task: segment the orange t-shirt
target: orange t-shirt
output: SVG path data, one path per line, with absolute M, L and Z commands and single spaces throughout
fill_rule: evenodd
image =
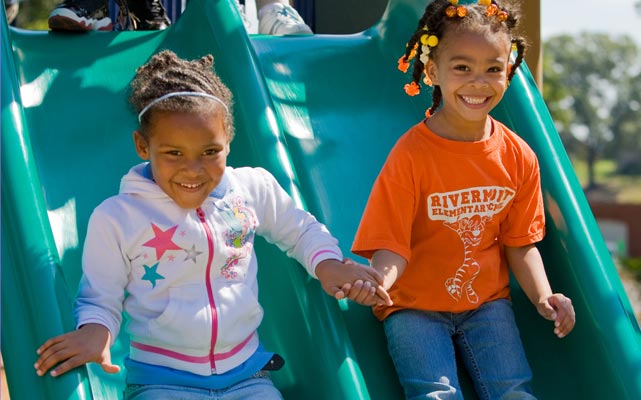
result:
M 394 306 L 376 306 L 373 313 L 382 320 L 396 310 L 407 308 L 435 311 L 461 312 L 474 309 L 491 300 L 509 297 L 509 272 L 502 250 L 503 245 L 518 247 L 538 242 L 545 236 L 545 224 L 538 162 L 534 153 L 524 141 L 498 121 L 493 120 L 493 130 L 489 139 L 478 142 L 462 142 L 445 139 L 436 135 L 422 122 L 414 126 L 400 138 L 390 153 L 373 187 L 352 247 L 354 253 L 370 259 L 375 250 L 385 249 L 401 255 L 409 262 L 404 272 L 389 290 Z

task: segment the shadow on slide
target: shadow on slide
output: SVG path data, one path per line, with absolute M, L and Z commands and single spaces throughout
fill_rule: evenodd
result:
M 2 25 L 2 347 L 11 397 L 17 399 L 121 399 L 125 373 L 106 375 L 93 364 L 57 378 L 35 376 L 36 348 L 47 338 L 72 329 L 71 306 L 80 274 L 80 255 L 88 217 L 95 206 L 118 190 L 120 179 L 137 160 L 131 136 L 137 122 L 126 101 L 127 86 L 137 68 L 159 49 L 168 48 L 189 59 L 214 53 L 216 70 L 234 93 L 237 136 L 232 145 L 230 165 L 265 166 L 285 188 L 339 237 L 346 255 L 372 184 L 391 146 L 406 129 L 421 119 L 429 99 L 424 95 L 409 99 L 402 90 L 406 77 L 396 70 L 396 61 L 424 6 L 419 0 L 391 0 L 380 22 L 359 35 L 280 37 L 247 36 L 232 0 L 191 0 L 181 19 L 167 31 L 72 34 L 22 31 Z M 518 74 L 494 115 L 527 139 L 540 158 L 549 234 L 540 246 L 553 288 L 572 297 L 577 311 L 577 326 L 569 338 L 555 339 L 550 323 L 541 319 L 515 283 L 512 290 L 518 322 L 535 377 L 534 388 L 541 399 L 637 399 L 641 397 L 641 333 L 613 264 L 545 106 L 527 69 Z M 403 397 L 387 352 L 381 327 L 367 308 L 330 298 L 306 272 L 276 248 L 259 239 L 256 247 L 260 262 L 261 300 L 267 314 L 259 332 L 265 345 L 284 356 L 287 365 L 272 377 L 287 399 L 399 399 Z M 129 342 L 122 334 L 113 349 L 114 358 L 121 364 Z

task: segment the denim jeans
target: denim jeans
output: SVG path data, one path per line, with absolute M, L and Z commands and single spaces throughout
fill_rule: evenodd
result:
M 484 304 L 476 310 L 458 313 L 424 311 L 408 309 L 397 311 L 386 318 L 384 325 L 389 351 L 407 399 L 463 399 L 457 375 L 456 354 L 460 356 L 474 384 L 475 390 L 480 399 L 534 399 L 530 385 L 532 374 L 519 336 L 510 300 L 498 300 Z
M 226 388 L 220 390 L 181 386 L 157 384 L 149 385 L 128 385 L 125 390 L 124 400 L 237 400 L 283 400 L 282 395 L 273 384 L 267 373 L 262 372 L 253 377 Z

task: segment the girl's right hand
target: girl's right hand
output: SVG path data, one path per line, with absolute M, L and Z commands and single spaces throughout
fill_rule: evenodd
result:
M 111 363 L 110 351 L 111 335 L 107 328 L 98 324 L 86 324 L 79 329 L 47 340 L 37 351 L 39 357 L 34 366 L 38 376 L 42 376 L 52 368 L 50 375 L 54 377 L 61 375 L 72 369 L 90 362 L 98 363 L 106 373 L 116 373 L 120 371 L 120 367 Z

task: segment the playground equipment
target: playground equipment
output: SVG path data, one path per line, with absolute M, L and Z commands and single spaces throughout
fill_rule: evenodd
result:
M 126 101 L 126 90 L 136 68 L 161 49 L 168 48 L 189 59 L 213 53 L 216 70 L 235 95 L 236 138 L 232 144 L 230 165 L 262 166 L 272 172 L 291 195 L 326 224 L 339 239 L 346 255 L 372 184 L 391 146 L 407 128 L 419 120 L 430 101 L 426 94 L 410 99 L 402 89 L 406 77 L 397 71 L 396 62 L 425 5 L 423 0 L 391 0 L 379 23 L 359 34 L 292 37 L 247 36 L 232 0 L 191 0 L 176 24 L 166 31 L 71 34 L 26 31 L 2 25 L 2 346 L 11 399 L 121 399 L 125 373 L 107 376 L 95 365 L 78 368 L 58 378 L 35 376 L 36 348 L 49 337 L 73 329 L 71 305 L 80 275 L 80 255 L 89 214 L 103 199 L 117 192 L 120 178 L 137 160 L 131 136 L 137 122 Z M 541 399 L 641 399 L 641 333 L 614 266 L 546 108 L 527 68 L 521 69 L 493 115 L 519 133 L 537 153 L 541 167 L 548 232 L 540 247 L 552 286 L 572 298 L 577 312 L 577 328 L 563 341 L 553 336 L 551 323 L 540 318 L 515 282 L 512 295 L 521 333 L 534 373 L 534 389 Z M 381 326 L 368 309 L 347 301 L 335 302 L 302 268 L 268 243 L 259 240 L 256 248 L 260 263 L 261 300 L 267 314 L 259 332 L 266 347 L 283 355 L 286 366 L 272 377 L 287 399 L 402 399 L 402 393 L 387 351 Z M 115 360 L 121 363 L 129 344 L 123 334 L 112 349 Z M 468 383 L 463 390 L 472 399 Z

